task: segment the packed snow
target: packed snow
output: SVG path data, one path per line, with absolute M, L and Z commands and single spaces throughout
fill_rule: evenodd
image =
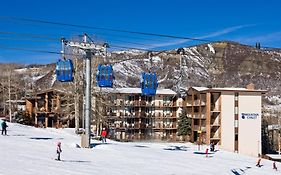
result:
M 211 44 L 207 44 L 210 51 L 211 52 L 214 54 L 215 54 L 215 50 L 213 46 Z
M 0 136 L 1 160 L 0 175 L 13 175 L 17 174 L 26 175 L 41 175 L 60 174 L 77 175 L 110 174 L 118 175 L 133 174 L 148 175 L 152 174 L 171 175 L 192 174 L 196 175 L 209 174 L 232 174 L 236 175 L 240 174 L 255 175 L 259 175 L 280 174 L 280 170 L 276 171 L 272 169 L 272 161 L 262 159 L 261 163 L 263 166 L 259 168 L 255 166 L 257 158 L 253 157 L 244 156 L 234 153 L 223 151 L 218 149 L 207 157 L 203 154 L 195 154 L 194 152 L 204 153 L 206 146 L 202 147 L 199 152 L 197 146 L 190 143 L 144 142 L 134 142 L 122 143 L 110 140 L 104 144 L 96 140 L 91 140 L 93 148 L 89 149 L 79 148 L 80 141 L 80 137 L 73 133 L 73 129 L 37 128 L 16 124 L 8 123 L 8 136 Z M 56 161 L 56 142 L 62 142 L 62 153 L 61 157 L 62 161 Z M 277 167 L 281 169 L 281 164 L 277 162 Z

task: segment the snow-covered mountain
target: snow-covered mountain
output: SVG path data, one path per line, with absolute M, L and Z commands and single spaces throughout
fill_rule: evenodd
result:
M 78 175 L 107 174 L 122 175 L 127 174 L 144 175 L 142 174 L 151 175 L 157 174 L 166 175 L 182 175 L 191 174 L 195 175 L 210 174 L 214 174 L 218 175 L 229 174 L 235 175 L 239 174 L 260 175 L 278 174 L 280 170 L 276 171 L 272 169 L 273 162 L 262 158 L 261 163 L 262 167 L 256 167 L 257 157 L 252 157 L 244 156 L 234 153 L 224 151 L 217 147 L 215 152 L 211 152 L 207 158 L 204 153 L 207 146 L 203 145 L 198 151 L 198 146 L 190 143 L 154 143 L 140 142 L 122 143 L 109 140 L 104 144 L 96 140 L 91 141 L 93 148 L 89 149 L 78 148 L 77 145 L 80 145 L 80 137 L 76 135 L 72 129 L 38 128 L 12 123 L 8 123 L 8 136 L 4 136 L 0 135 L 1 160 L 0 175 L 12 175 L 16 174 L 25 175 L 42 175 L 57 174 Z M 61 157 L 62 161 L 56 161 L 56 144 L 59 140 L 62 144 L 62 152 Z M 276 163 L 277 167 L 280 169 L 281 163 Z
M 271 104 L 271 97 L 280 98 L 281 90 L 281 50 L 257 49 L 253 47 L 232 42 L 223 41 L 219 42 L 204 44 L 184 48 L 180 54 L 177 49 L 160 52 L 147 52 L 135 50 L 119 51 L 111 52 L 105 61 L 104 58 L 95 58 L 92 65 L 93 71 L 93 79 L 99 63 L 109 63 L 113 65 L 115 76 L 114 87 L 139 87 L 141 72 L 156 72 L 159 82 L 159 88 L 170 88 L 178 92 L 182 89 L 192 86 L 206 86 L 210 85 L 214 87 L 244 87 L 250 83 L 254 83 L 256 89 L 268 90 L 265 100 L 266 104 Z M 62 83 L 55 81 L 55 65 L 51 64 L 39 69 L 36 71 L 34 66 L 28 69 L 34 73 L 29 73 L 29 76 L 35 75 L 35 88 L 42 89 L 53 87 L 62 88 L 66 88 L 72 84 L 65 86 Z M 79 67 L 78 71 L 76 72 L 79 76 L 80 86 L 83 82 L 83 63 L 81 59 L 77 63 Z M 17 72 L 26 72 L 22 70 Z M 274 104 L 279 105 L 280 103 Z

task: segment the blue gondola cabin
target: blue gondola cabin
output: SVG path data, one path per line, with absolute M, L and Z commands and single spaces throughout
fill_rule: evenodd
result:
M 73 75 L 74 69 L 72 61 L 69 59 L 65 60 L 59 60 L 56 65 L 56 72 L 57 80 L 63 82 L 68 82 L 73 81 Z
M 113 83 L 114 77 L 112 65 L 101 65 L 101 63 L 98 67 L 98 71 L 96 76 L 97 84 L 100 87 L 108 87 L 112 88 L 113 87 Z
M 142 95 L 150 96 L 154 96 L 156 93 L 156 91 L 158 87 L 158 83 L 156 73 L 142 73 L 141 84 Z

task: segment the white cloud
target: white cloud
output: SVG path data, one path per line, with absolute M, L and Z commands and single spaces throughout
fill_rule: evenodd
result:
M 254 26 L 256 25 L 238 25 L 240 26 L 235 26 L 223 29 L 223 30 L 218 31 L 202 36 L 196 38 L 201 39 L 202 39 L 214 37 L 219 36 L 233 32 L 238 30 L 241 29 Z
M 195 37 L 193 38 L 202 39 L 203 39 L 215 37 L 230 33 L 244 28 L 255 26 L 256 25 L 238 25 L 240 26 L 235 26 L 227 28 L 211 33 L 210 33 L 206 35 Z M 149 44 L 153 46 L 148 47 L 144 47 L 141 49 L 149 49 L 161 47 L 177 45 L 191 41 L 187 39 L 175 39 L 177 40 L 168 41 L 170 42 L 161 43 Z
M 271 33 L 257 36 L 249 37 L 242 37 L 234 39 L 236 41 L 245 43 L 262 42 L 268 42 L 281 41 L 281 32 L 273 32 L 275 33 Z

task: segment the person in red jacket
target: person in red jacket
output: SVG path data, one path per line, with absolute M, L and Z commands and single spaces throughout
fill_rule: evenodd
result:
M 207 157 L 208 157 L 208 153 L 209 149 L 207 148 L 205 152 L 206 156 Z
M 106 139 L 107 133 L 104 127 L 101 134 L 102 142 L 102 143 L 106 142 Z

